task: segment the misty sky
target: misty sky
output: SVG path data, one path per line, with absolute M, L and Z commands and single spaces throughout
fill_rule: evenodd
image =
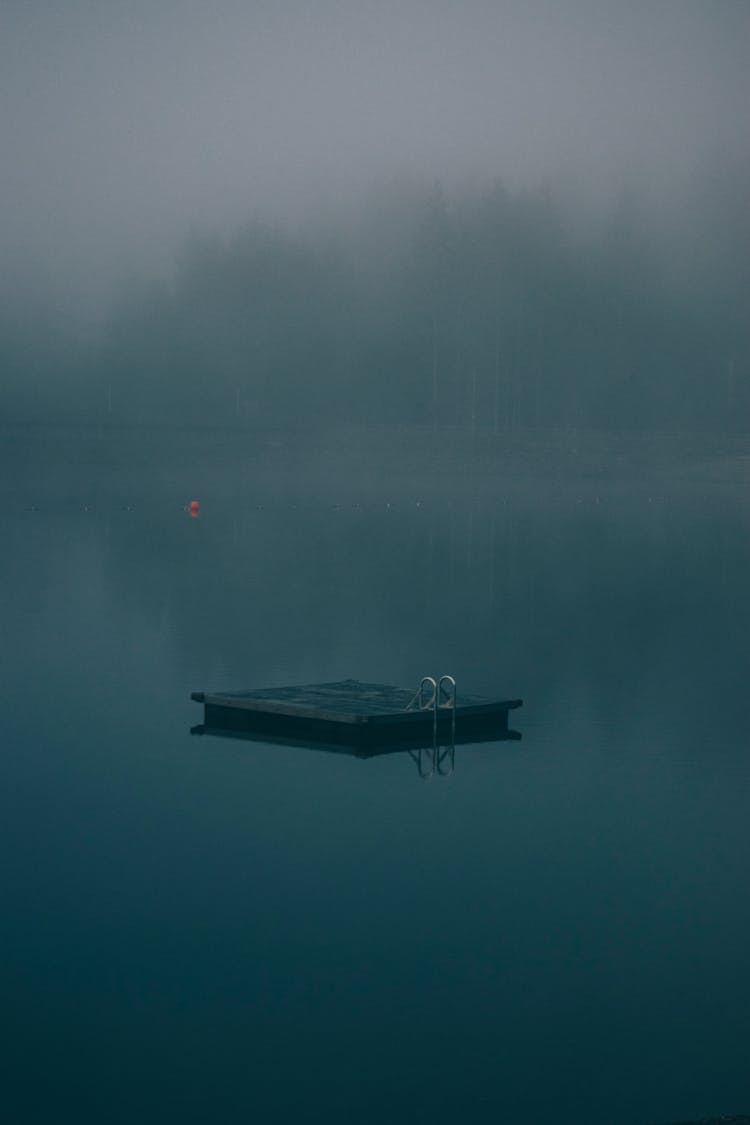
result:
M 450 191 L 500 177 L 511 188 L 546 184 L 594 211 L 626 190 L 640 192 L 657 211 L 668 197 L 679 208 L 707 167 L 746 165 L 750 144 L 750 4 L 737 0 L 642 2 L 638 0 L 512 0 L 349 0 L 0 0 L 0 249 L 4 290 L 42 277 L 71 302 L 91 308 L 123 274 L 163 272 L 189 229 L 229 230 L 250 217 L 302 221 L 331 216 L 386 183 L 441 180 Z

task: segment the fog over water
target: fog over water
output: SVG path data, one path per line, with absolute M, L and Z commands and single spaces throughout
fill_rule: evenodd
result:
M 501 179 L 511 192 L 544 186 L 561 199 L 585 231 L 626 195 L 638 199 L 662 233 L 692 231 L 692 269 L 709 241 L 720 193 L 747 177 L 750 13 L 744 3 L 508 2 L 345 2 L 133 1 L 125 5 L 99 0 L 4 0 L 0 9 L 0 247 L 5 301 L 10 276 L 30 293 L 40 289 L 67 314 L 91 326 L 108 307 L 111 289 L 124 275 L 166 275 L 189 230 L 230 232 L 250 218 L 295 225 L 334 224 L 370 208 L 380 193 L 440 181 L 451 195 Z
M 0 1103 L 12 1125 L 247 1125 L 420 1125 L 644 1125 L 750 1111 L 750 848 L 747 663 L 750 551 L 750 5 L 742 1 L 220 0 L 0 0 L 0 667 L 4 719 L 0 741 L 0 922 L 7 1074 Z M 194 694 L 356 679 L 415 690 L 422 676 L 445 673 L 466 693 L 524 704 L 479 744 L 457 725 L 449 777 L 404 750 L 365 758 L 311 742 L 219 736 Z
M 624 1125 L 703 1120 L 750 1107 L 747 1046 L 750 1029 L 750 834 L 746 644 L 750 619 L 747 485 L 705 473 L 681 476 L 621 463 L 613 480 L 573 453 L 563 474 L 546 460 L 478 466 L 467 448 L 449 467 L 401 434 L 386 452 L 359 439 L 308 454 L 297 440 L 262 442 L 244 432 L 144 429 L 135 444 L 126 429 L 16 427 L 0 446 L 0 474 L 5 485 L 0 605 L 4 705 L 0 800 L 5 846 L 0 870 L 8 1109 L 13 1125 L 192 1122 L 468 1123 L 472 1125 Z M 415 686 L 422 674 L 454 673 L 462 690 L 525 699 L 512 718 L 523 739 L 456 746 L 454 774 L 422 781 L 406 751 L 369 759 L 302 746 L 190 735 L 204 717 L 189 692 L 357 678 Z M 198 518 L 183 509 L 188 495 L 201 498 Z
M 242 424 L 265 428 L 357 423 L 492 426 L 493 431 L 561 427 L 745 431 L 750 415 L 750 274 L 747 10 L 742 4 L 330 4 L 68 4 L 64 8 L 31 2 L 2 7 L 2 208 L 0 212 L 0 416 L 15 421 Z

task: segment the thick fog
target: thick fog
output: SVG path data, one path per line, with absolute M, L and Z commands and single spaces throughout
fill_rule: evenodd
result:
M 249 217 L 303 218 L 342 206 L 392 175 L 440 179 L 450 191 L 476 179 L 501 177 L 510 189 L 544 183 L 583 197 L 587 206 L 610 200 L 626 187 L 662 203 L 671 196 L 684 203 L 702 167 L 747 156 L 749 8 L 743 3 L 510 2 L 422 0 L 335 2 L 134 0 L 124 5 L 103 0 L 2 0 L 0 38 L 2 251 L 13 269 L 22 261 L 82 293 L 94 293 L 125 269 L 163 267 L 190 226 L 228 229 Z
M 489 227 L 467 217 L 504 191 L 507 209 L 487 222 L 520 229 L 522 274 L 534 257 L 527 227 L 537 222 L 565 230 L 566 248 L 548 248 L 538 271 L 555 261 L 569 283 L 596 288 L 595 274 L 643 273 L 647 289 L 661 289 L 664 309 L 679 304 L 677 320 L 657 332 L 670 334 L 705 299 L 715 317 L 701 345 L 735 381 L 744 361 L 736 330 L 745 305 L 747 225 L 750 8 L 742 2 L 510 2 L 426 0 L 335 2 L 132 0 L 127 5 L 101 0 L 2 0 L 0 7 L 0 252 L 2 256 L 0 348 L 12 385 L 46 386 L 44 375 L 63 338 L 84 340 L 90 350 L 69 360 L 81 381 L 85 364 L 97 366 L 102 383 L 102 338 L 126 366 L 134 361 L 133 346 L 122 347 L 128 324 L 144 346 L 132 303 L 149 306 L 152 280 L 183 302 L 173 315 L 190 317 L 184 290 L 203 286 L 218 307 L 229 282 L 198 281 L 211 237 L 236 248 L 250 224 L 282 230 L 303 257 L 333 244 L 342 260 L 325 268 L 330 328 L 338 295 L 350 293 L 347 269 L 358 273 L 361 311 L 391 298 L 394 278 L 411 297 L 415 318 L 433 320 L 452 306 L 422 350 L 437 348 L 435 333 L 456 351 L 458 304 L 491 304 L 503 287 L 491 259 L 474 269 L 467 289 L 430 296 L 428 276 L 439 267 L 422 256 L 423 291 L 395 252 L 423 239 L 425 214 L 439 198 L 447 211 L 454 252 L 466 262 L 470 243 L 493 242 Z M 538 296 L 520 283 L 469 363 L 489 362 L 494 340 Z M 371 364 L 380 322 L 376 311 L 349 359 Z M 155 371 L 171 346 L 162 317 L 159 343 L 147 361 Z M 600 309 L 588 352 L 592 356 L 608 329 Z M 636 240 L 649 249 L 648 260 L 626 262 Z M 545 215 L 523 208 L 529 197 L 547 200 Z M 247 365 L 236 350 L 222 366 Z M 444 255 L 444 269 L 455 272 L 457 258 Z M 639 322 L 663 319 L 663 311 L 643 314 Z M 551 338 L 540 346 L 550 354 L 561 343 Z M 288 254 L 282 269 L 299 276 Z

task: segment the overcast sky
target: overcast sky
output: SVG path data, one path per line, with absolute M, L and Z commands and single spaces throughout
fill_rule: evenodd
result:
M 190 227 L 230 230 L 248 217 L 290 218 L 296 223 L 333 210 L 392 177 L 440 179 L 450 191 L 499 176 L 511 187 L 547 183 L 593 204 L 634 188 L 657 203 L 671 193 L 679 202 L 706 165 L 746 161 L 750 135 L 750 4 L 744 0 L 520 0 L 243 0 L 0 0 L 0 249 L 4 281 L 23 272 L 41 272 L 73 297 L 104 292 L 124 271 L 163 272 Z

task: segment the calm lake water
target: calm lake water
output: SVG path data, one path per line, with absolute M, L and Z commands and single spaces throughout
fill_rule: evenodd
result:
M 4 703 L 2 770 L 3 1017 L 8 1033 L 2 1101 L 13 1125 L 29 1122 L 390 1122 L 633 1125 L 745 1111 L 750 1107 L 750 797 L 748 653 L 750 618 L 750 501 L 747 486 L 687 472 L 601 474 L 483 467 L 459 458 L 438 468 L 320 450 L 314 454 L 245 436 L 38 435 L 5 431 L 0 655 Z M 422 782 L 408 753 L 365 760 L 308 749 L 190 736 L 203 714 L 189 692 L 348 678 L 409 685 L 445 671 L 467 691 L 524 698 L 512 721 L 522 741 L 458 747 L 454 775 Z M 196 520 L 184 508 L 194 497 L 202 506 Z

